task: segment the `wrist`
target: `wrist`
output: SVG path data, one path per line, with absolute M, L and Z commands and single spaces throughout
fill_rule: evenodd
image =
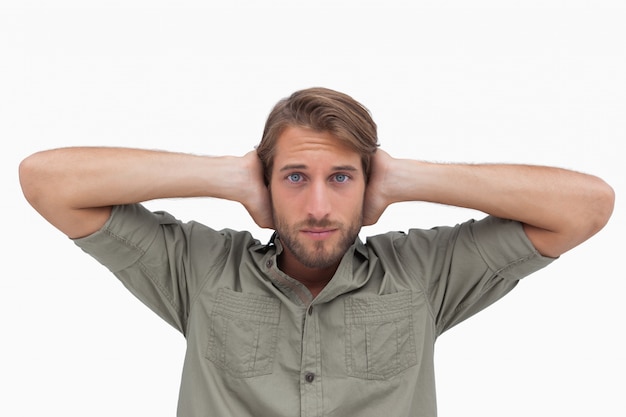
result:
M 388 205 L 399 202 L 414 201 L 421 201 L 426 199 L 425 191 L 426 181 L 428 174 L 428 163 L 421 161 L 406 159 L 393 158 L 388 162 L 382 195 Z

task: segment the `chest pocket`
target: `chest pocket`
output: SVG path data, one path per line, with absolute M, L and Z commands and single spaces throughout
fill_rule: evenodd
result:
M 346 337 L 346 362 L 347 374 L 354 377 L 373 380 L 386 380 L 396 375 L 404 370 L 417 364 L 417 357 L 411 304 L 412 296 L 410 291 L 406 291 L 389 295 L 347 298 L 344 305 L 345 313 Z
M 208 344 L 205 356 L 218 367 L 227 371 L 230 375 L 240 378 L 247 378 L 271 373 L 276 350 L 280 312 L 280 303 L 277 299 L 259 295 L 238 293 L 227 289 L 220 289 L 212 309 L 210 323 L 208 331 Z

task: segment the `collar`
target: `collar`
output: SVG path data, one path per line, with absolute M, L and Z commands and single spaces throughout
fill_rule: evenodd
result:
M 357 237 L 354 242 L 348 249 L 342 258 L 333 277 L 314 300 L 305 285 L 278 269 L 277 264 L 277 258 L 284 250 L 279 236 L 275 231 L 266 245 L 259 245 L 258 249 L 262 249 L 265 254 L 262 261 L 268 277 L 274 284 L 278 288 L 291 299 L 305 306 L 328 302 L 341 295 L 361 288 L 367 281 L 366 274 L 363 274 L 363 267 L 368 263 L 369 257 L 367 246 Z

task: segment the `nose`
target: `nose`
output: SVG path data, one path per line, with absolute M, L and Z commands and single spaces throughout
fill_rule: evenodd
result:
M 325 183 L 320 181 L 321 182 L 313 183 L 309 190 L 307 201 L 307 207 L 308 215 L 316 220 L 320 220 L 329 215 L 331 210 L 331 200 L 330 191 Z

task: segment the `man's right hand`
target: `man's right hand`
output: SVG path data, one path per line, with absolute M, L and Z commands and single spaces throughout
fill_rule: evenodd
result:
M 242 157 L 245 169 L 249 173 L 249 177 L 247 185 L 243 187 L 240 202 L 246 209 L 258 226 L 264 228 L 274 228 L 271 200 L 269 190 L 264 181 L 264 173 L 262 164 L 255 149 Z

